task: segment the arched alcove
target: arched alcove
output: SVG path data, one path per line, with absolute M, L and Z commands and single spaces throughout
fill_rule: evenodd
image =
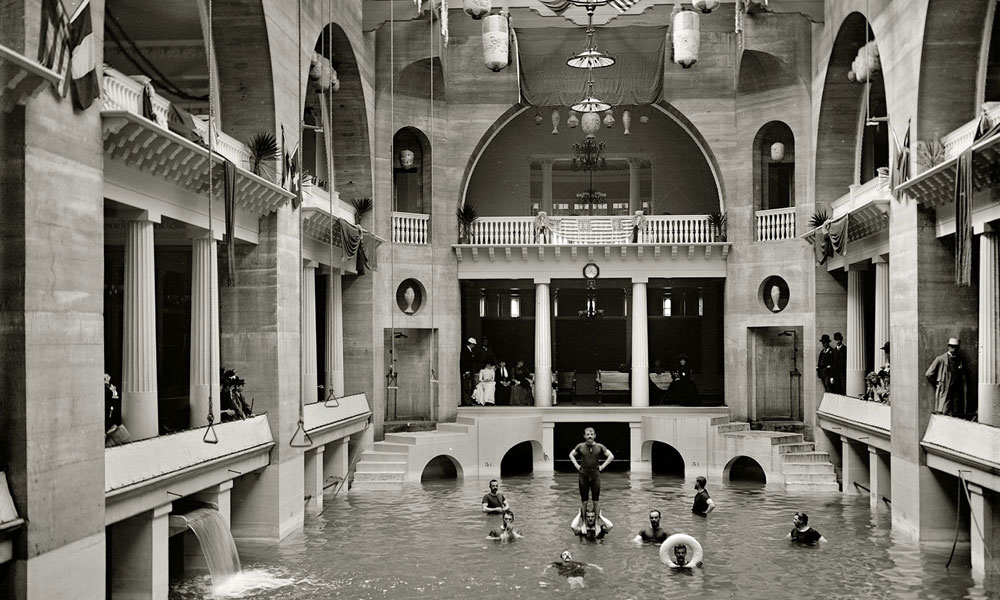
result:
M 755 459 L 747 456 L 738 456 L 730 460 L 724 469 L 724 480 L 733 483 L 744 483 L 766 485 L 766 476 L 762 467 Z
M 537 446 L 539 452 L 541 449 L 540 443 L 532 441 L 524 441 L 510 448 L 504 455 L 501 461 L 500 470 L 501 476 L 507 476 L 529 474 L 533 472 L 534 457 L 536 452 L 534 447 Z
M 628 204 L 630 186 L 638 180 L 640 199 L 650 214 L 705 214 L 721 211 L 719 180 L 702 141 L 692 133 L 693 126 L 684 119 L 658 106 L 620 106 L 612 108 L 616 124 L 609 128 L 602 126 L 596 137 L 603 143 L 609 168 L 603 171 L 572 171 L 573 146 L 585 137 L 579 126 L 571 128 L 567 123 L 571 113 L 564 107 L 533 107 L 505 112 L 484 136 L 469 163 L 463 201 L 475 205 L 481 216 L 505 216 L 528 215 L 539 207 L 546 195 L 543 185 L 551 185 L 553 203 L 567 206 L 552 212 L 570 214 L 577 195 L 593 189 L 608 194 L 604 215 L 629 210 L 613 204 Z M 623 116 L 627 109 L 630 119 L 629 136 L 624 135 Z M 546 167 L 551 169 L 551 183 L 547 183 Z M 557 125 L 553 124 L 552 111 L 558 112 Z M 637 168 L 638 179 L 629 179 Z M 555 126 L 559 134 L 551 134 Z M 594 176 L 591 189 L 590 174 Z
M 408 95 L 417 98 L 430 99 L 432 92 L 434 100 L 446 100 L 446 91 L 442 65 L 440 57 L 434 57 L 415 61 L 402 69 L 397 78 L 395 93 Z
M 677 449 L 667 443 L 656 441 L 651 442 L 650 455 L 651 469 L 653 474 L 661 476 L 674 477 L 683 479 L 685 475 L 685 463 L 683 458 Z
M 421 481 L 425 481 L 447 479 L 457 479 L 462 477 L 462 469 L 460 463 L 453 457 L 446 455 L 438 455 L 429 461 L 425 466 L 421 474 Z
M 333 182 L 342 199 L 349 202 L 359 198 L 373 198 L 373 190 L 368 117 L 362 81 L 353 46 L 342 28 L 336 24 L 330 24 L 324 30 L 316 47 L 329 48 L 331 55 L 323 54 L 330 58 L 341 86 L 335 94 L 334 110 L 330 116 L 330 144 L 334 158 Z
M 795 203 L 795 183 L 794 179 L 795 165 L 795 147 L 794 136 L 788 125 L 780 121 L 772 121 L 759 128 L 752 145 L 752 152 L 754 203 L 755 210 L 768 210 L 793 207 Z
M 430 190 L 431 158 L 431 149 L 429 141 L 422 131 L 414 127 L 403 127 L 396 132 L 393 139 L 393 211 L 430 215 L 431 203 L 426 192 Z

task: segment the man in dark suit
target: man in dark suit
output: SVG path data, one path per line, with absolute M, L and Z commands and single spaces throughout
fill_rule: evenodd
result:
M 835 351 L 830 347 L 831 337 L 827 334 L 823 334 L 819 340 L 822 345 L 822 349 L 819 353 L 816 370 L 817 376 L 821 379 L 825 392 L 831 393 L 835 393 Z
M 512 390 L 512 386 L 517 383 L 513 376 L 512 370 L 507 367 L 505 360 L 500 359 L 499 364 L 496 368 L 496 374 L 495 378 L 496 384 L 495 397 L 496 401 L 496 405 L 510 405 L 510 398 Z
M 847 350 L 846 346 L 843 342 L 843 336 L 840 332 L 836 332 L 833 337 L 834 345 L 833 350 L 835 359 L 834 364 L 834 388 L 833 392 L 840 395 L 846 395 Z
M 475 384 L 474 379 L 474 374 L 478 372 L 476 356 L 477 352 L 476 348 L 477 343 L 475 338 L 470 337 L 462 348 L 460 356 L 460 369 L 462 381 L 462 391 L 461 404 L 464 406 L 471 405 L 472 391 Z

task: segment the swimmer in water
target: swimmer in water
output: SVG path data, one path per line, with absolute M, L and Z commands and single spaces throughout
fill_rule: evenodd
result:
M 598 517 L 593 502 L 588 502 L 585 506 L 585 511 L 583 515 L 578 513 L 571 524 L 571 528 L 576 536 L 592 541 L 602 539 L 614 526 L 612 522 L 603 516 Z
M 700 561 L 692 565 L 688 563 L 687 555 L 688 547 L 684 544 L 676 544 L 673 549 L 675 569 L 689 569 L 693 567 L 701 568 L 704 562 Z
M 559 575 L 565 576 L 570 584 L 571 589 L 584 586 L 583 579 L 586 573 L 586 567 L 593 567 L 603 572 L 603 568 L 598 565 L 574 561 L 569 550 L 564 550 L 561 554 L 561 561 L 552 563 L 546 566 L 545 571 L 554 567 L 558 571 Z
M 525 536 L 516 531 L 513 525 L 514 520 L 514 516 L 513 512 L 509 510 L 503 513 L 503 521 L 500 527 L 491 531 L 488 535 L 488 539 L 504 542 L 512 542 Z
M 650 526 L 641 530 L 632 540 L 637 543 L 648 542 L 655 542 L 659 544 L 665 541 L 671 534 L 660 526 L 661 514 L 659 510 L 654 509 L 649 512 Z
M 814 545 L 818 543 L 828 541 L 819 532 L 808 525 L 808 515 L 798 511 L 793 517 L 793 523 L 794 527 L 786 538 L 794 542 L 806 545 Z

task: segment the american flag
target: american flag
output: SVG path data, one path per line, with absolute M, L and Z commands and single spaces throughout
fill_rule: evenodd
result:
M 640 0 L 610 0 L 609 4 L 616 9 L 619 14 L 624 13 L 632 7 L 640 2 Z

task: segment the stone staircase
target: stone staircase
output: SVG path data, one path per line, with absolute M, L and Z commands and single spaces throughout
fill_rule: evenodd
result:
M 769 443 L 770 465 L 762 464 L 772 479 L 780 472 L 785 490 L 792 492 L 814 491 L 821 492 L 836 492 L 840 490 L 834 466 L 830 461 L 828 453 L 816 451 L 814 443 L 805 441 L 802 434 L 785 431 L 759 430 L 752 430 L 749 423 L 730 423 L 727 416 L 713 420 L 713 426 L 722 438 L 736 438 L 748 446 L 760 447 Z M 752 458 L 759 460 L 764 457 L 758 455 Z
M 423 468 L 427 460 L 441 453 L 440 447 L 444 446 L 450 449 L 467 436 L 475 422 L 474 418 L 458 417 L 457 423 L 437 423 L 435 430 L 386 433 L 384 440 L 373 444 L 372 449 L 364 451 L 356 465 L 352 490 L 371 489 L 399 489 L 406 481 L 420 481 L 421 472 L 413 473 L 412 469 Z

